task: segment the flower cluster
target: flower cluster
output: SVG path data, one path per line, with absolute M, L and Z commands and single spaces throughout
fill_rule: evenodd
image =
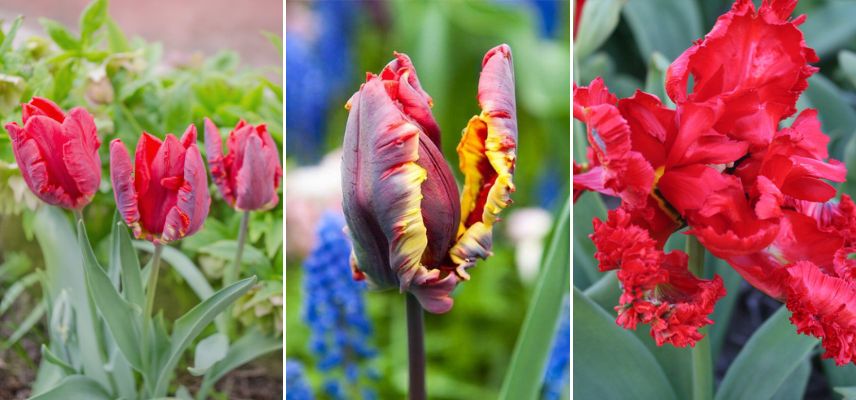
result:
M 196 127 L 191 123 L 180 139 L 169 133 L 163 140 L 144 131 L 138 140 L 133 165 L 123 141 L 116 139 L 110 143 L 110 174 L 118 211 L 137 237 L 157 243 L 167 243 L 198 232 L 207 216 L 211 202 L 205 165 L 198 147 Z M 34 97 L 30 102 L 22 105 L 22 126 L 13 121 L 5 126 L 12 140 L 12 148 L 23 179 L 34 194 L 45 203 L 79 211 L 91 201 L 100 184 L 101 163 L 98 151 L 101 144 L 92 115 L 80 107 L 73 108 L 67 113 L 49 99 Z M 224 197 L 232 207 L 242 210 L 262 210 L 271 208 L 278 203 L 277 191 L 282 174 L 277 147 L 263 125 L 252 126 L 241 121 L 230 134 L 227 144 L 229 151 L 224 157 L 219 132 L 212 122 L 206 119 L 206 137 L 212 174 Z
M 305 377 L 303 366 L 300 362 L 289 359 L 286 360 L 285 373 L 286 400 L 312 400 L 314 397 L 310 386 Z
M 702 337 L 697 329 L 709 323 L 715 302 L 725 294 L 720 277 L 704 280 L 688 271 L 686 253 L 662 251 L 669 236 L 685 226 L 709 252 L 726 261 L 752 285 L 787 304 L 799 332 L 821 337 L 828 356 L 840 364 L 856 360 L 856 275 L 849 254 L 854 248 L 856 212 L 849 196 L 835 201 L 836 189 L 827 182 L 842 182 L 847 174 L 844 164 L 827 158 L 828 137 L 822 133 L 816 110 L 802 110 L 789 127 L 779 128 L 782 121 L 796 113 L 796 101 L 817 69 L 809 64 L 819 60 L 798 27 L 806 17 L 789 18 L 797 2 L 790 0 L 765 0 L 757 10 L 751 0 L 737 0 L 730 11 L 719 18 L 711 31 L 677 58 L 667 70 L 666 91 L 676 108 L 666 107 L 657 97 L 638 90 L 632 97 L 618 100 L 598 77 L 588 87 L 574 87 L 574 117 L 585 123 L 590 146 L 588 163 L 574 166 L 575 198 L 586 189 L 621 198 L 621 207 L 610 212 L 606 221 L 595 220 L 593 238 L 601 271 L 616 269 L 624 290 L 617 308 L 619 325 L 629 328 L 647 322 L 658 344 L 692 345 Z
M 316 246 L 304 262 L 304 292 L 307 296 L 303 311 L 303 319 L 311 330 L 310 349 L 318 359 L 318 368 L 322 371 L 330 371 L 336 368 L 341 368 L 349 385 L 355 385 L 361 377 L 360 365 L 375 356 L 375 350 L 369 345 L 372 331 L 371 323 L 366 315 L 363 293 L 365 289 L 365 283 L 351 279 L 350 255 L 351 247 L 347 237 L 343 231 L 345 224 L 341 214 L 327 213 L 322 218 L 318 225 Z M 324 388 L 332 398 L 346 398 L 341 382 L 330 374 Z M 367 375 L 371 375 L 372 371 L 367 371 Z

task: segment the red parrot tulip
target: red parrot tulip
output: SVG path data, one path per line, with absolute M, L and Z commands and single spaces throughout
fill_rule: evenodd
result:
M 205 168 L 196 143 L 197 133 L 194 125 L 190 125 L 180 140 L 168 133 L 164 141 L 145 132 L 141 136 L 136 149 L 135 161 L 132 165 L 125 145 L 118 138 L 112 141 L 110 147 L 111 178 L 116 202 L 121 215 L 137 237 L 157 243 L 167 243 L 192 234 L 200 229 L 209 211 L 210 198 Z
M 241 120 L 230 133 L 227 142 L 228 153 L 223 156 L 221 134 L 211 120 L 205 118 L 205 144 L 212 177 L 224 199 L 233 207 L 241 211 L 256 210 L 265 210 L 275 207 L 279 200 L 277 193 L 282 176 L 282 170 L 277 146 L 263 124 L 252 126 Z
M 348 102 L 349 116 L 345 133 L 342 172 L 344 201 L 343 206 L 354 248 L 354 274 L 359 279 L 367 279 L 377 289 L 398 287 L 402 291 L 411 291 L 428 312 L 443 313 L 452 307 L 451 292 L 459 281 L 469 279 L 466 269 L 490 254 L 492 229 L 498 215 L 510 202 L 510 193 L 514 191 L 512 176 L 516 159 L 517 128 L 511 51 L 506 44 L 489 51 L 484 58 L 479 87 L 478 99 L 483 111 L 469 121 L 458 149 L 464 184 L 461 201 L 453 175 L 440 149 L 440 130 L 430 111 L 432 100 L 421 87 L 411 60 L 401 53 L 377 75 L 369 74 L 367 80 Z
M 34 194 L 39 198 L 49 204 L 69 209 L 81 209 L 89 203 L 100 185 L 101 167 L 98 151 L 100 144 L 93 118 L 85 109 L 78 107 L 72 108 L 67 114 L 50 100 L 35 96 L 30 102 L 22 105 L 23 127 L 13 121 L 5 126 L 10 135 L 14 154 L 24 180 Z
M 841 365 L 856 360 L 856 261 L 849 257 L 856 249 L 856 207 L 847 195 L 835 201 L 836 189 L 827 182 L 843 182 L 847 171 L 841 162 L 828 158 L 828 137 L 823 134 L 816 110 L 802 110 L 788 128 L 779 125 L 797 111 L 795 103 L 817 68 L 808 64 L 819 60 L 798 28 L 806 16 L 790 19 L 796 0 L 765 0 L 757 10 L 751 0 L 737 0 L 730 11 L 718 19 L 711 32 L 684 52 L 668 67 L 665 88 L 676 108 L 668 108 L 657 97 L 640 91 L 630 98 L 617 100 L 598 77 L 587 87 L 574 87 L 574 117 L 586 123 L 590 150 L 588 163 L 573 166 L 575 199 L 585 189 L 621 198 L 620 208 L 609 212 L 606 222 L 595 218 L 593 238 L 601 270 L 617 269 L 623 292 L 617 308 L 619 325 L 629 328 L 647 322 L 658 344 L 692 345 L 702 337 L 697 329 L 709 323 L 714 303 L 725 294 L 720 277 L 704 280 L 687 271 L 687 256 L 679 250 L 666 254 L 662 248 L 670 235 L 685 226 L 709 252 L 727 262 L 751 284 L 785 303 L 799 332 L 821 338 L 827 356 Z

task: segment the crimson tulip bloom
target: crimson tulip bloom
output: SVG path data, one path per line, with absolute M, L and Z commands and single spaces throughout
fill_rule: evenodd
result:
M 111 178 L 118 210 L 137 238 L 142 238 L 157 243 L 167 243 L 192 234 L 200 229 L 208 213 L 211 200 L 208 191 L 207 177 L 201 155 L 196 144 L 197 130 L 191 123 L 180 140 L 168 133 L 163 141 L 143 131 L 136 148 L 135 162 L 132 166 L 126 147 L 120 139 L 113 140 L 110 146 Z
M 666 74 L 666 92 L 676 106 L 669 109 L 655 96 L 639 91 L 633 97 L 618 100 L 598 77 L 587 87 L 574 87 L 574 116 L 586 124 L 590 150 L 588 163 L 573 166 L 575 198 L 586 189 L 621 198 L 620 208 L 610 211 L 606 222 L 595 218 L 592 238 L 597 248 L 596 257 L 602 270 L 616 269 L 624 291 L 619 301 L 617 322 L 628 329 L 647 322 L 658 344 L 692 345 L 702 337 L 697 329 L 709 323 L 715 302 L 725 294 L 719 277 L 703 280 L 687 271 L 687 256 L 678 250 L 666 254 L 662 248 L 670 235 L 685 226 L 709 252 L 726 261 L 752 285 L 785 303 L 799 332 L 822 338 L 825 355 L 840 364 L 856 361 L 856 261 L 849 258 L 856 248 L 856 206 L 847 195 L 835 201 L 836 189 L 827 182 L 844 182 L 847 170 L 841 162 L 828 158 L 828 137 L 823 134 L 816 110 L 802 110 L 789 127 L 780 128 L 781 122 L 796 113 L 796 102 L 816 68 L 808 64 L 819 60 L 813 50 L 807 47 L 798 26 L 806 17 L 790 19 L 796 0 L 767 0 L 756 10 L 751 0 L 738 0 L 704 39 L 694 44 L 672 63 Z
M 228 153 L 223 156 L 221 135 L 218 129 L 209 118 L 205 118 L 205 144 L 212 177 L 224 199 L 233 207 L 239 210 L 267 210 L 276 206 L 279 200 L 277 193 L 282 176 L 282 170 L 277 146 L 263 124 L 253 126 L 241 120 L 230 133 L 227 142 Z
M 69 209 L 79 210 L 89 203 L 100 185 L 101 165 L 98 153 L 100 143 L 93 117 L 84 109 L 80 107 L 73 108 L 66 113 L 52 101 L 44 98 L 34 97 L 30 102 L 22 105 L 23 127 L 13 121 L 5 126 L 10 135 L 14 154 L 23 178 L 30 189 L 37 197 L 49 204 Z
M 412 293 L 428 312 L 443 313 L 452 307 L 451 292 L 460 281 L 469 279 L 466 269 L 473 266 L 477 258 L 486 258 L 490 253 L 492 229 L 498 215 L 510 202 L 510 193 L 514 191 L 512 176 L 516 159 L 517 128 L 511 50 L 506 44 L 488 51 L 483 61 L 478 93 L 478 99 L 483 111 L 471 118 L 458 147 L 461 168 L 464 173 L 463 197 L 458 200 L 458 187 L 440 149 L 440 131 L 430 110 L 433 101 L 421 87 L 411 60 L 401 53 L 377 75 L 369 74 L 367 80 L 348 102 L 349 116 L 345 133 L 342 169 L 344 210 L 354 248 L 354 274 L 357 279 L 366 279 L 377 289 L 398 288 Z

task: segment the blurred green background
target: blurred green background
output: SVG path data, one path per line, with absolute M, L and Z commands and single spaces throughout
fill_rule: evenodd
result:
M 460 182 L 455 148 L 468 119 L 480 112 L 476 97 L 482 58 L 489 49 L 503 42 L 511 46 L 513 53 L 519 127 L 518 160 L 515 175 L 514 205 L 505 211 L 494 233 L 494 256 L 471 269 L 472 280 L 461 284 L 455 293 L 455 307 L 445 315 L 426 315 L 427 379 L 429 397 L 439 399 L 496 398 L 533 288 L 534 273 L 521 268 L 514 238 L 521 236 L 531 239 L 533 233 L 514 233 L 541 224 L 530 217 L 512 218 L 515 210 L 534 209 L 539 217 L 557 212 L 568 193 L 570 93 L 570 5 L 561 1 L 453 1 L 419 2 L 395 0 L 363 3 L 333 2 L 288 2 L 286 27 L 287 169 L 288 246 L 286 292 L 286 357 L 303 363 L 311 384 L 320 398 L 327 396 L 321 388 L 324 379 L 309 348 L 310 328 L 302 321 L 304 303 L 313 296 L 303 291 L 302 263 L 313 242 L 318 215 L 326 209 L 340 210 L 341 198 L 337 149 L 341 146 L 347 114 L 344 104 L 364 80 L 366 71 L 378 73 L 397 51 L 411 56 L 423 87 L 434 100 L 433 113 L 443 131 L 443 152 Z M 364 383 L 376 389 L 379 398 L 401 398 L 406 394 L 407 372 L 404 296 L 393 292 L 367 292 L 365 298 L 374 333 L 369 339 L 379 354 L 367 363 L 377 371 L 379 379 Z M 546 240 L 548 224 L 536 241 Z M 324 154 L 333 153 L 318 165 Z

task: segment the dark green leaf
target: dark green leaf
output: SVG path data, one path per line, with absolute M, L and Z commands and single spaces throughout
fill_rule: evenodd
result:
M 644 60 L 650 60 L 653 53 L 658 51 L 668 59 L 672 60 L 676 58 L 696 40 L 702 37 L 701 14 L 695 1 L 677 0 L 648 0 L 644 1 L 629 1 L 622 13 L 632 31 L 641 55 Z
M 570 250 L 568 245 L 570 232 L 569 228 L 571 200 L 569 195 L 565 205 L 557 216 L 549 246 L 542 261 L 542 267 L 539 279 L 532 297 L 512 355 L 511 362 L 505 376 L 500 393 L 499 399 L 515 399 L 534 398 L 540 388 L 555 329 L 560 318 L 563 300 L 568 292 Z
M 109 400 L 112 398 L 103 387 L 93 380 L 84 376 L 78 375 L 73 376 L 69 376 L 61 380 L 58 385 L 43 393 L 38 394 L 30 398 L 30 400 L 68 400 L 72 399 L 101 400 Z
M 811 11 L 806 21 L 800 28 L 804 32 L 806 44 L 815 49 L 820 58 L 824 58 L 847 44 L 856 32 L 856 26 L 853 22 L 856 17 L 856 3 L 848 0 L 830 0 L 824 5 Z
M 107 325 L 119 349 L 131 365 L 138 371 L 144 371 L 141 348 L 142 322 L 141 308 L 139 304 L 135 306 L 129 303 L 121 296 L 97 261 L 90 245 L 82 221 L 79 225 L 79 240 L 84 257 L 84 266 L 89 293 Z
M 809 359 L 805 359 L 792 373 L 778 390 L 772 398 L 772 400 L 799 400 L 803 399 L 810 375 L 812 367 Z
M 649 351 L 631 332 L 616 325 L 614 319 L 578 290 L 574 287 L 573 312 L 574 323 L 572 336 L 574 352 L 573 387 L 574 396 L 583 399 L 660 399 L 665 400 L 677 398 L 663 370 Z
M 716 395 L 716 400 L 750 400 L 771 398 L 809 355 L 818 342 L 817 338 L 797 334 L 794 326 L 790 324 L 788 317 L 789 311 L 783 305 L 751 337 L 727 371 Z

